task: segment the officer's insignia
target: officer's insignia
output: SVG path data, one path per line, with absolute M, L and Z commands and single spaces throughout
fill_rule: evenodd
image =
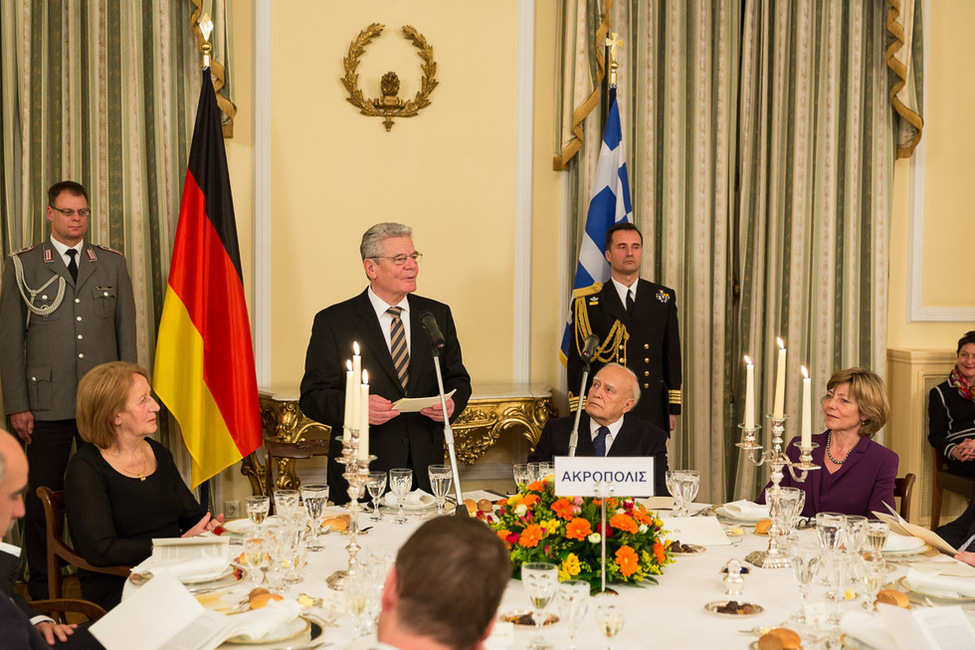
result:
M 44 250 L 44 254 L 43 259 L 45 263 L 53 262 L 53 249 L 48 248 Z
M 12 253 L 11 255 L 15 255 L 14 256 L 23 254 L 32 250 L 36 247 L 36 245 L 33 245 L 26 247 Z
M 656 294 L 656 299 L 662 303 L 668 303 L 670 299 L 670 294 L 662 290 L 658 290 Z
M 598 295 L 588 296 L 588 304 L 591 306 L 598 305 L 599 303 L 599 297 Z
M 118 251 L 106 246 L 98 244 L 95 244 L 96 247 L 107 252 L 113 253 L 122 256 L 123 254 L 122 252 Z
M 94 251 L 90 249 L 86 248 L 85 251 L 90 262 L 91 261 L 97 261 L 97 256 L 96 256 Z

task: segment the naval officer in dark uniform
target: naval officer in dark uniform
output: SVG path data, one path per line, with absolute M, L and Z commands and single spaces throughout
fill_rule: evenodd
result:
M 611 280 L 603 284 L 599 283 L 575 291 L 572 310 L 572 333 L 567 362 L 570 411 L 575 411 L 579 404 L 579 391 L 583 370 L 583 363 L 580 355 L 587 337 L 593 334 L 599 337 L 600 345 L 593 358 L 589 381 L 606 363 L 616 362 L 631 369 L 637 376 L 643 396 L 631 413 L 669 432 L 674 429 L 681 406 L 681 355 L 675 292 L 671 289 L 639 278 L 642 250 L 642 235 L 632 223 L 618 223 L 606 231 L 605 256 L 611 267 Z
M 62 490 L 65 470 L 73 440 L 80 440 L 75 423 L 75 396 L 78 382 L 90 368 L 109 361 L 137 362 L 134 296 L 123 254 L 84 241 L 90 213 L 86 189 L 74 181 L 62 181 L 49 188 L 46 216 L 51 225 L 51 239 L 13 254 L 4 265 L 0 295 L 0 378 L 4 409 L 14 430 L 25 445 L 31 469 L 26 505 L 24 546 L 30 570 L 29 591 L 32 598 L 47 598 L 45 533 L 43 509 L 34 491 L 43 484 L 54 490 Z

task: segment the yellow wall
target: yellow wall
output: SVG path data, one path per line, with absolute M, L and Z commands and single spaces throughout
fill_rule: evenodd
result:
M 925 36 L 928 46 L 926 97 L 924 109 L 924 206 L 923 259 L 921 281 L 923 307 L 975 308 L 975 295 L 971 283 L 971 189 L 975 173 L 975 123 L 970 115 L 975 99 L 975 88 L 971 83 L 970 62 L 975 55 L 975 46 L 963 28 L 975 19 L 975 4 L 967 0 L 940 0 L 930 4 Z M 908 263 L 910 192 L 910 161 L 898 161 L 895 171 L 895 201 L 891 224 L 888 346 L 892 348 L 930 348 L 954 350 L 958 339 L 965 331 L 975 329 L 974 322 L 908 322 Z

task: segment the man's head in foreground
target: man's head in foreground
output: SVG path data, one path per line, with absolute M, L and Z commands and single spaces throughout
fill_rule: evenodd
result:
M 27 485 L 28 473 L 28 464 L 26 456 L 17 439 L 0 428 L 0 535 L 5 534 L 10 526 L 11 521 L 24 515 L 24 491 Z
M 480 648 L 492 629 L 498 607 L 511 574 L 511 564 L 504 544 L 491 529 L 479 520 L 454 517 L 438 517 L 423 524 L 399 550 L 395 565 L 387 578 L 382 597 L 382 611 L 379 621 L 379 640 L 399 648 L 444 648 L 463 650 Z

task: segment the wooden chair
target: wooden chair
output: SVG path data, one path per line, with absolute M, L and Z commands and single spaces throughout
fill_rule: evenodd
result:
M 78 616 L 67 617 L 68 614 L 75 614 L 89 621 L 96 621 L 107 613 L 101 606 L 87 600 L 77 599 L 57 598 L 31 601 L 30 605 L 40 613 L 48 615 L 58 623 L 79 622 Z
M 932 447 L 933 463 L 934 470 L 932 484 L 932 508 L 930 529 L 934 530 L 939 526 L 942 506 L 943 491 L 947 490 L 961 495 L 969 501 L 975 496 L 975 478 L 956 475 L 944 468 L 945 462 L 940 450 Z
M 292 465 L 294 460 L 300 460 L 309 459 L 316 456 L 329 456 L 329 441 L 324 439 L 308 440 L 300 440 L 296 442 L 291 442 L 268 438 L 264 438 L 264 447 L 265 492 L 269 496 L 273 495 L 275 484 L 278 488 L 287 489 L 298 489 L 300 482 L 293 472 Z M 277 465 L 278 475 L 277 480 L 274 479 L 274 469 Z M 273 498 L 270 511 L 273 513 Z
M 895 478 L 894 496 L 901 499 L 899 511 L 900 515 L 904 520 L 909 521 L 909 514 L 914 483 L 916 482 L 916 475 L 912 473 L 908 473 L 907 475 L 901 478 Z
M 89 571 L 125 577 L 129 575 L 131 567 L 118 565 L 101 567 L 92 565 L 65 542 L 63 534 L 64 514 L 63 491 L 53 491 L 45 486 L 40 486 L 36 492 L 44 508 L 46 527 L 47 551 L 48 593 L 50 599 L 62 599 L 62 564 L 69 564 Z

